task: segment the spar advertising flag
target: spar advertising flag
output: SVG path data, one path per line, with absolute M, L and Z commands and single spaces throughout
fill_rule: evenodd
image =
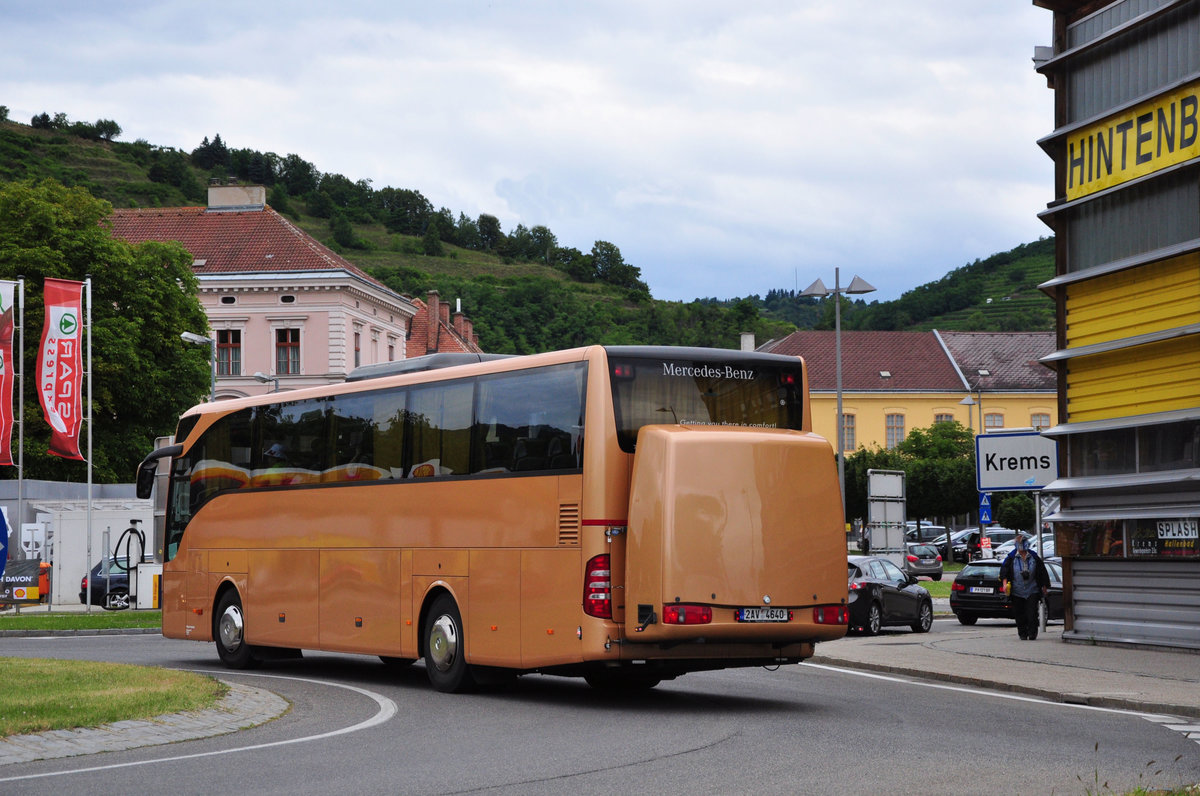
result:
M 38 363 L 37 381 L 40 400 L 46 421 L 52 428 L 49 453 L 65 458 L 83 460 L 79 447 L 79 439 L 82 422 L 81 379 L 81 311 L 83 283 L 47 278 L 44 286 L 45 320 Z
M 14 355 L 15 303 L 14 301 L 16 282 L 0 280 L 0 465 L 14 465 L 11 450 L 11 441 L 14 424 L 13 393 L 16 362 Z

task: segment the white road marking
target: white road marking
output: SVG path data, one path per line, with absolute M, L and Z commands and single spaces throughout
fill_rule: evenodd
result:
M 1039 697 L 1000 692 L 979 688 L 951 685 L 863 671 L 805 662 L 799 665 L 840 673 L 904 684 L 991 697 L 995 698 L 1082 710 L 1086 710 L 1137 717 L 1162 726 L 1166 729 L 1178 732 L 1200 744 L 1200 732 L 1196 732 L 1200 727 L 1185 724 L 1186 720 L 1172 715 L 1150 713 L 1128 709 L 1113 708 L 1054 701 Z
M 67 770 L 1 778 L 0 783 L 65 775 L 86 773 L 230 754 L 314 741 L 365 730 L 389 721 L 396 713 L 397 707 L 394 701 L 378 693 L 354 686 L 307 678 L 257 673 L 237 672 L 238 676 L 274 678 L 347 689 L 366 696 L 376 702 L 379 709 L 375 715 L 355 725 L 320 734 L 272 742 L 192 754 L 162 757 L 141 761 L 76 768 Z M 205 672 L 211 674 L 211 670 L 195 670 Z

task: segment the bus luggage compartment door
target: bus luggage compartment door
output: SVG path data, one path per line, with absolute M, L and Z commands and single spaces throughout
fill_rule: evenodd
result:
M 626 566 L 625 635 L 630 642 L 713 641 L 792 641 L 812 638 L 811 605 L 843 602 L 846 594 L 844 528 L 832 448 L 824 438 L 800 432 L 715 427 L 645 426 L 639 432 L 631 483 Z M 713 620 L 697 624 L 670 624 L 664 620 L 664 605 L 709 606 Z M 801 609 L 785 621 L 742 622 L 736 617 L 738 608 Z

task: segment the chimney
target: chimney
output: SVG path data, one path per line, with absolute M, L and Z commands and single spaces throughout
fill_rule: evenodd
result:
M 435 353 L 438 349 L 439 326 L 438 321 L 440 313 L 440 306 L 439 294 L 437 290 L 429 290 L 426 301 L 428 308 L 427 339 L 426 349 L 427 353 Z
M 470 320 L 464 317 L 463 323 L 464 327 L 463 338 L 469 342 L 473 339 L 473 322 Z
M 464 316 L 460 309 L 453 314 L 453 327 L 456 333 L 460 338 L 464 338 Z
M 260 211 L 264 210 L 266 196 L 265 187 L 261 185 L 221 185 L 209 184 L 208 189 L 208 212 L 233 212 Z
M 742 351 L 751 352 L 755 350 L 755 336 L 753 332 L 742 332 L 740 335 L 740 350 Z
M 441 302 L 439 305 L 440 323 L 448 327 L 450 326 L 450 306 L 448 302 Z

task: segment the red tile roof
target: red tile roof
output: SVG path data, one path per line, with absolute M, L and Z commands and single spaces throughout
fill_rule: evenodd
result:
M 411 322 L 411 328 L 406 347 L 406 357 L 410 358 L 435 353 L 482 353 L 480 346 L 472 339 L 468 339 L 466 335 L 459 335 L 452 326 L 442 322 L 440 318 L 434 320 L 430 305 L 420 299 L 413 298 L 412 302 L 418 309 Z M 436 323 L 436 337 L 430 346 L 430 322 Z
M 963 391 L 962 382 L 949 359 L 932 332 L 842 331 L 842 368 L 843 391 Z M 834 331 L 798 331 L 780 340 L 768 344 L 762 349 L 774 353 L 803 356 L 808 364 L 810 389 L 819 391 L 836 390 L 836 341 Z M 882 376 L 880 372 L 889 372 L 891 376 Z
M 1039 359 L 1056 350 L 1054 332 L 945 332 L 940 334 L 971 387 L 988 391 L 1057 390 L 1056 372 L 1040 363 Z M 980 369 L 988 370 L 988 377 L 977 374 Z
M 192 255 L 195 261 L 193 268 L 197 276 L 242 273 L 344 271 L 393 294 L 390 289 L 301 230 L 269 207 L 250 211 L 210 211 L 202 206 L 160 209 L 117 209 L 110 218 L 114 236 L 135 243 L 151 240 L 180 242 Z
M 980 386 L 979 368 L 987 369 L 991 375 L 981 380 L 984 391 L 1054 391 L 1056 386 L 1054 373 L 1036 361 L 1054 350 L 1053 332 L 1012 333 L 856 331 L 842 331 L 843 391 L 898 391 L 962 392 L 968 389 L 963 381 L 964 376 L 973 388 Z M 817 391 L 836 391 L 836 344 L 834 331 L 799 331 L 763 346 L 761 350 L 772 353 L 803 356 L 808 364 L 810 389 Z

